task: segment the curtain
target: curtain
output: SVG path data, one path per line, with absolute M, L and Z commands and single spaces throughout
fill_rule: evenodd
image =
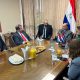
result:
M 68 0 L 24 0 L 24 9 L 25 17 L 26 27 L 28 27 L 26 31 L 29 32 L 30 35 L 30 30 L 28 30 L 29 28 L 35 30 L 33 29 L 34 25 L 36 29 L 35 31 L 37 34 L 37 31 L 38 25 L 44 21 L 44 19 L 48 19 L 49 25 L 50 23 L 53 27 L 53 35 L 55 36 L 60 28 L 62 28 L 63 20 L 66 10 L 68 6 Z M 76 0 L 76 14 L 77 20 L 76 18 L 77 22 L 77 26 L 78 25 L 80 24 L 80 0 Z M 33 3 L 34 5 L 34 16 L 33 13 Z M 35 22 L 35 26 L 34 24 Z

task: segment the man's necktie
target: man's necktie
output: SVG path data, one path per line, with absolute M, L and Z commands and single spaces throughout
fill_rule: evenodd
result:
M 24 41 L 28 41 L 26 37 L 21 33 L 20 33 L 22 38 Z
M 46 27 L 44 25 L 43 32 L 43 37 L 46 38 Z
M 46 38 L 46 26 L 45 28 L 44 31 L 45 29 L 45 33 L 44 37 Z

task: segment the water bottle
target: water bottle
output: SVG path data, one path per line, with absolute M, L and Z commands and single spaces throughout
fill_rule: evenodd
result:
M 66 43 L 65 46 L 65 53 L 69 54 L 68 53 L 68 48 L 69 50 L 68 43 Z
M 50 47 L 53 48 L 54 48 L 54 44 L 53 39 L 50 39 Z

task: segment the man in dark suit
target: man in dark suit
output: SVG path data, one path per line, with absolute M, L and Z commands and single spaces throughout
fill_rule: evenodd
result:
M 49 25 L 47 20 L 45 20 L 44 23 L 39 25 L 38 28 L 38 32 L 36 36 L 36 39 L 38 37 L 43 39 L 50 40 L 50 39 L 52 36 L 53 32 L 52 25 Z
M 31 39 L 26 32 L 22 29 L 22 25 L 18 24 L 20 25 L 18 25 L 15 27 L 16 31 L 14 35 L 13 34 L 13 39 L 16 45 L 24 44 L 26 42 L 31 40 Z
M 2 39 L 0 35 L 0 51 L 6 50 L 7 49 L 6 45 Z

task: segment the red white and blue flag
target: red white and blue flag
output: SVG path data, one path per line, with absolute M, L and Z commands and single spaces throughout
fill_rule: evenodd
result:
M 75 4 L 75 0 L 69 0 L 69 4 L 65 15 L 64 18 L 63 23 L 67 23 L 68 25 L 69 30 L 71 30 L 74 34 L 76 31 L 76 13 Z
M 64 33 L 60 34 L 58 32 L 58 38 L 57 36 L 58 42 L 64 42 Z

